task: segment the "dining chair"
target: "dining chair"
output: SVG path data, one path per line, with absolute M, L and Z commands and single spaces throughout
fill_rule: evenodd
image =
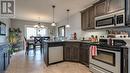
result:
M 42 43 L 43 37 L 34 37 L 34 51 L 36 51 L 37 46 L 40 46 L 40 50 L 42 54 Z
M 43 40 L 50 40 L 50 37 L 43 37 Z
M 32 45 L 33 47 L 33 51 L 34 49 L 34 43 L 33 42 L 29 42 L 24 36 L 24 41 L 25 45 L 24 45 L 26 52 L 25 50 L 25 54 L 27 54 L 28 56 L 29 50 L 31 50 L 30 46 Z

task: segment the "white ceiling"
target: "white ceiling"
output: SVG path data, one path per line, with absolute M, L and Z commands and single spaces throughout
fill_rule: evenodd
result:
M 17 19 L 29 20 L 38 21 L 38 17 L 40 17 L 42 22 L 52 22 L 52 7 L 50 6 L 54 5 L 56 6 L 55 11 L 55 20 L 56 22 L 60 21 L 60 20 L 65 18 L 67 16 L 66 11 L 66 9 L 70 9 L 70 13 L 71 15 L 80 11 L 85 8 L 89 5 L 98 0 L 15 0 L 16 4 L 16 19 Z

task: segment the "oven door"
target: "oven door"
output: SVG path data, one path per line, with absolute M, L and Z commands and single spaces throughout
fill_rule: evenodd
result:
M 96 69 L 101 68 L 103 70 L 110 71 L 108 72 L 115 73 L 120 73 L 120 59 L 121 55 L 120 57 L 120 51 L 115 51 L 109 50 L 98 48 L 97 52 L 97 56 L 91 56 L 91 53 L 90 56 L 90 65 L 91 69 Z M 95 66 L 97 67 L 94 67 Z
M 114 52 L 106 51 L 98 49 L 97 52 L 97 56 L 92 56 L 92 59 L 105 63 L 110 65 L 115 66 L 115 53 Z
M 115 22 L 114 21 L 114 17 L 110 17 L 108 18 L 96 20 L 96 28 L 95 26 L 96 29 L 101 28 L 114 27 Z

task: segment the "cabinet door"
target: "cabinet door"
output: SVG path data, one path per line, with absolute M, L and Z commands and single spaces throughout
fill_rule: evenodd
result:
M 95 4 L 94 3 L 95 12 L 95 16 L 100 16 L 106 14 L 106 1 L 104 0 L 100 0 L 100 1 Z
M 125 6 L 126 18 L 126 23 L 129 27 L 130 25 L 130 0 L 124 0 L 126 1 L 125 4 L 126 8 Z
M 2 52 L 0 55 L 0 73 L 3 73 L 4 71 L 4 56 Z
M 89 24 L 89 16 L 88 12 L 89 14 L 88 9 L 87 9 L 81 13 L 81 29 L 83 30 L 87 30 L 87 28 Z
M 95 19 L 94 14 L 94 6 L 91 6 L 89 9 L 89 22 L 88 27 L 89 29 L 93 29 L 95 27 L 94 24 L 94 17 Z
M 89 66 L 89 45 L 85 44 L 82 44 L 80 50 L 80 62 L 87 66 Z
M 84 12 L 82 13 L 81 14 L 81 28 L 82 30 L 86 30 L 86 13 Z
M 70 61 L 71 59 L 71 54 L 70 51 L 71 53 L 71 48 L 69 47 L 65 47 L 64 54 L 64 60 Z
M 82 25 L 81 23 L 82 30 L 87 30 L 95 28 L 94 27 L 94 7 L 93 6 L 88 8 L 83 12 L 82 11 L 81 18 L 82 18 L 81 21 Z
M 73 45 L 72 43 L 71 52 L 71 60 L 74 61 L 79 61 L 79 43 L 74 43 Z
M 4 70 L 6 70 L 9 64 L 9 61 L 10 57 L 8 52 L 5 52 L 4 55 Z
M 75 42 L 71 43 L 69 43 L 69 42 L 65 44 L 64 49 L 64 60 L 69 61 L 79 61 L 79 49 L 80 43 L 73 43 Z
M 128 73 L 128 48 L 124 48 L 123 51 L 123 56 L 122 59 L 123 57 L 122 61 L 123 59 L 122 63 L 123 61 L 122 66 L 122 73 Z
M 65 43 L 64 48 L 64 60 L 69 61 L 71 60 L 71 52 L 70 54 L 71 50 L 71 45 L 69 43 Z
M 123 4 L 125 4 L 125 0 L 107 0 L 107 13 L 115 12 L 120 10 L 124 9 L 125 5 Z

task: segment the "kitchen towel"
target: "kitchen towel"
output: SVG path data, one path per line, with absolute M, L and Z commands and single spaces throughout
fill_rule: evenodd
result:
M 97 46 L 90 46 L 90 52 L 91 56 L 97 56 Z

